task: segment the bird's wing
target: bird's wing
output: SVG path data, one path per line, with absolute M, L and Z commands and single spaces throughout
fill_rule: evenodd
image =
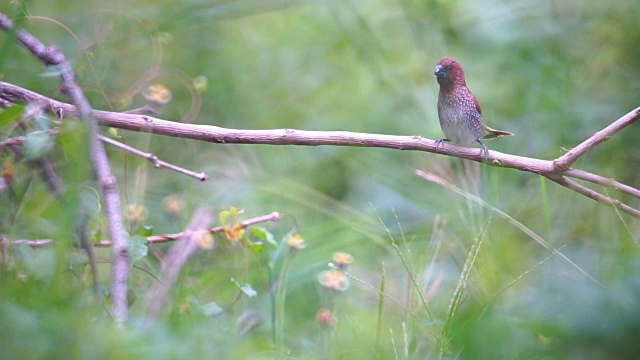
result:
M 469 93 L 477 110 L 481 115 L 482 111 L 482 110 L 480 105 L 478 101 L 474 95 L 469 91 Z

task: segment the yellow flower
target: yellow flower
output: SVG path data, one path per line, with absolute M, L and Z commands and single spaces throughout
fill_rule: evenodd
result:
M 181 197 L 175 194 L 173 194 L 164 198 L 163 202 L 164 206 L 164 211 L 168 214 L 172 216 L 176 216 L 181 215 L 184 209 L 184 203 Z
M 13 162 L 7 160 L 3 163 L 2 168 L 2 177 L 7 181 L 5 182 L 9 183 L 14 179 L 16 174 L 16 170 L 15 166 Z
M 146 219 L 147 215 L 147 209 L 142 205 L 137 203 L 133 203 L 128 205 L 125 212 L 125 216 L 130 222 L 137 223 L 142 221 Z
M 343 291 L 347 290 L 350 284 L 348 277 L 341 271 L 336 269 L 323 271 L 319 274 L 318 279 L 321 285 L 333 291 Z
M 229 226 L 224 226 L 224 230 L 227 240 L 231 241 L 236 242 L 240 240 L 244 237 L 244 230 L 241 224 L 237 223 Z
M 353 262 L 354 259 L 353 256 L 347 253 L 343 252 L 338 252 L 333 255 L 333 259 L 336 263 L 337 268 L 343 269 Z
M 150 103 L 161 105 L 167 104 L 172 98 L 172 92 L 164 85 L 159 83 L 148 86 L 143 95 L 146 100 Z
M 290 236 L 287 240 L 287 244 L 291 250 L 300 250 L 306 247 L 306 244 L 304 239 L 299 234 L 295 234 Z

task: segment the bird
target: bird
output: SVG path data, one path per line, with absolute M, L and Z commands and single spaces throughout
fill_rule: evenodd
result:
M 445 138 L 436 140 L 436 153 L 441 143 L 450 141 L 462 145 L 471 145 L 477 142 L 481 145 L 481 152 L 484 156 L 484 160 L 488 160 L 488 148 L 481 140 L 514 135 L 510 132 L 494 129 L 484 124 L 481 106 L 476 98 L 467 87 L 464 72 L 459 62 L 452 57 L 443 57 L 437 62 L 434 72 L 440 88 L 437 105 L 439 120 Z

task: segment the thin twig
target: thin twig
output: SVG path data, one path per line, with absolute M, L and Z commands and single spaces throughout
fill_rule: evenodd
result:
M 567 177 L 572 177 L 578 179 L 586 181 L 599 185 L 607 186 L 612 188 L 626 193 L 635 197 L 640 198 L 640 190 L 627 185 L 621 183 L 613 179 L 604 177 L 577 169 L 569 169 L 563 175 Z
M 273 212 L 269 214 L 249 219 L 240 222 L 240 227 L 243 229 L 256 224 L 266 222 L 278 222 L 282 216 L 277 212 Z M 178 240 L 184 236 L 184 232 L 171 234 L 153 235 L 148 236 L 146 239 L 149 243 L 159 243 L 170 242 Z M 13 244 L 22 244 L 34 247 L 49 245 L 53 242 L 51 239 L 26 240 L 22 239 L 12 241 Z M 207 229 L 210 234 L 214 234 L 222 232 L 225 230 L 225 226 L 218 226 Z M 109 240 L 103 240 L 94 243 L 94 246 L 103 247 L 108 247 L 112 246 L 112 242 Z
M 6 140 L 0 141 L 0 150 L 7 146 L 20 145 L 25 144 L 23 143 L 27 141 L 27 136 L 21 135 L 22 136 L 17 136 L 5 139 Z M 51 135 L 58 135 L 59 131 L 56 129 L 51 129 L 47 130 L 34 132 L 32 132 L 32 134 L 39 133 L 45 133 Z
M 129 265 L 129 252 L 122 220 L 118 186 L 116 180 L 111 171 L 106 153 L 102 143 L 98 138 L 98 124 L 93 115 L 90 104 L 76 81 L 72 68 L 59 47 L 55 46 L 46 46 L 35 37 L 23 29 L 14 29 L 13 22 L 4 14 L 0 12 L 0 27 L 8 33 L 13 34 L 21 44 L 46 65 L 58 70 L 61 81 L 61 90 L 71 101 L 76 106 L 79 117 L 88 124 L 89 132 L 89 144 L 91 161 L 104 198 L 105 210 L 110 236 L 113 240 L 112 255 L 113 259 L 111 297 L 113 305 L 113 316 L 117 323 L 122 324 L 128 319 L 127 288 Z
M 3 241 L 12 243 L 17 245 L 24 244 L 22 245 L 27 245 L 32 247 L 36 247 L 40 246 L 49 245 L 53 243 L 52 239 L 22 240 L 24 239 L 11 241 L 4 239 L 6 240 Z
M 615 207 L 623 211 L 633 215 L 640 218 L 640 211 L 629 206 L 623 203 L 616 199 L 612 199 L 611 197 L 601 194 L 591 189 L 572 180 L 563 177 L 558 179 L 550 178 L 553 181 L 578 193 L 588 197 L 601 203 L 606 205 Z
M 193 177 L 201 181 L 206 181 L 209 177 L 205 173 L 201 172 L 196 172 L 189 170 L 183 168 L 178 166 L 159 159 L 155 154 L 146 152 L 140 150 L 125 144 L 112 139 L 103 135 L 99 135 L 99 139 L 104 142 L 122 149 L 129 152 L 133 154 L 144 158 L 148 160 L 153 164 L 155 168 L 162 168 L 162 167 L 173 170 L 180 173 Z
M 563 155 L 554 161 L 554 163 L 559 169 L 564 170 L 568 169 L 579 157 L 608 139 L 615 134 L 636 121 L 640 116 L 640 108 L 637 108 L 628 113 L 605 128 L 597 132 L 592 136 Z
M 155 168 L 166 168 L 195 178 L 201 181 L 205 181 L 209 178 L 207 174 L 203 172 L 195 172 L 178 166 L 159 159 L 155 154 L 142 151 L 138 149 L 112 139 L 103 135 L 98 136 L 101 141 L 117 147 L 148 160 L 153 164 Z M 28 140 L 26 136 L 17 136 L 0 141 L 0 149 L 8 146 L 21 145 Z M 56 135 L 60 132 L 56 129 L 45 130 L 45 132 L 51 135 Z
M 273 212 L 273 213 L 246 220 L 240 223 L 241 228 L 245 228 L 259 223 L 272 221 L 275 222 L 279 221 L 281 215 L 277 212 Z M 147 241 L 151 243 L 158 243 L 169 242 L 177 240 L 184 236 L 184 232 L 179 232 L 179 233 L 159 235 L 152 235 L 147 237 Z M 207 229 L 209 233 L 214 234 L 222 232 L 225 230 L 225 226 L 218 226 Z M 95 243 L 95 246 L 111 246 L 111 241 L 106 240 Z

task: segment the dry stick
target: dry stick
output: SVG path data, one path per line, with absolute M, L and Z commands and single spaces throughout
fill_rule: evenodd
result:
M 581 156 L 601 143 L 607 140 L 616 133 L 635 122 L 640 114 L 640 108 L 637 108 L 608 126 L 602 130 L 597 132 L 586 140 L 566 153 L 562 156 L 554 160 L 554 165 L 560 170 L 566 170 Z
M 120 148 L 133 154 L 144 158 L 152 162 L 155 168 L 161 168 L 163 167 L 195 178 L 201 181 L 205 181 L 209 179 L 208 175 L 203 172 L 197 172 L 186 169 L 159 159 L 156 154 L 145 152 L 102 135 L 98 135 L 98 138 L 102 141 L 114 146 Z M 0 142 L 0 149 L 8 146 L 21 145 L 28 140 L 26 136 L 17 136 L 15 137 L 6 139 Z M 52 135 L 58 135 L 58 129 L 53 129 L 45 131 Z
M 24 240 L 20 239 L 22 240 L 16 240 L 10 241 L 6 240 L 9 242 L 18 245 L 22 244 L 27 245 L 33 247 L 37 247 L 42 246 L 49 245 L 53 243 L 53 239 L 42 239 Z
M 635 197 L 640 198 L 640 190 L 636 189 L 632 187 L 621 183 L 612 179 L 603 177 L 599 175 L 594 174 L 580 170 L 574 169 L 568 169 L 564 174 L 564 176 L 584 180 L 592 183 L 610 187 L 616 190 L 624 192 Z
M 164 161 L 159 159 L 155 154 L 146 152 L 140 150 L 107 137 L 102 135 L 98 135 L 100 140 L 114 146 L 118 147 L 135 155 L 145 158 L 151 162 L 155 168 L 162 168 L 162 167 L 173 170 L 180 173 L 193 177 L 201 181 L 204 181 L 208 179 L 208 175 L 202 172 L 196 172 L 189 170 L 183 168 Z
M 626 212 L 631 213 L 637 212 L 637 209 L 632 208 L 616 199 L 613 199 L 607 196 L 601 194 L 591 189 L 572 180 L 563 177 L 558 179 L 550 178 L 553 181 L 561 185 L 571 189 L 583 195 L 593 199 L 601 203 L 613 206 L 617 208 Z
M 0 149 L 2 149 L 5 147 L 15 145 L 22 145 L 25 141 L 26 143 L 27 137 L 25 136 L 17 136 L 15 137 L 6 139 L 2 141 L 0 141 Z
M 229 129 L 215 126 L 179 123 L 160 119 L 151 116 L 127 114 L 96 110 L 93 114 L 103 125 L 129 130 L 217 143 L 319 146 L 320 145 L 376 147 L 436 153 L 435 141 L 417 136 L 399 136 L 337 131 L 307 131 L 290 129 L 254 130 Z M 599 144 L 613 134 L 640 118 L 640 108 L 637 108 L 594 135 L 595 141 L 584 141 L 570 157 L 561 157 L 552 161 L 512 155 L 489 150 L 488 162 L 484 160 L 477 148 L 466 147 L 449 144 L 438 149 L 438 153 L 484 163 L 498 167 L 511 168 L 542 175 L 565 187 L 609 206 L 615 206 L 616 202 L 604 194 L 599 197 L 589 196 L 581 189 L 561 180 L 566 176 L 579 177 L 584 180 L 613 187 L 640 198 L 640 191 L 628 186 L 614 181 L 606 182 L 599 180 L 604 178 L 587 172 L 564 168 L 562 164 L 573 163 L 577 154 L 579 155 Z M 38 102 L 60 116 L 68 114 L 76 115 L 77 111 L 73 105 L 60 102 L 8 83 L 0 82 L 0 97 L 10 101 L 19 101 Z M 640 210 L 625 205 L 620 209 L 640 219 Z
M 0 149 L 1 151 L 4 147 L 16 145 L 23 145 L 27 140 L 27 136 L 21 135 L 17 136 L 0 141 Z M 33 132 L 31 133 L 45 133 L 51 135 L 58 135 L 58 132 L 59 133 L 57 129 L 51 129 L 43 131 Z
M 110 294 L 113 305 L 113 317 L 117 323 L 122 324 L 128 319 L 127 288 L 129 265 L 129 252 L 122 220 L 118 186 L 116 180 L 111 171 L 107 156 L 102 143 L 98 138 L 98 123 L 92 115 L 91 107 L 75 79 L 71 66 L 58 46 L 46 46 L 27 31 L 22 29 L 18 30 L 14 29 L 12 21 L 0 11 L 0 28 L 9 33 L 13 33 L 20 43 L 48 66 L 54 67 L 60 74 L 62 92 L 76 105 L 79 117 L 88 124 L 89 132 L 90 157 L 97 179 L 100 184 L 105 205 L 105 213 L 107 218 L 110 236 L 113 241 L 112 255 L 113 259 L 112 272 L 112 285 Z
M 244 229 L 255 224 L 266 222 L 278 222 L 282 216 L 277 212 L 273 212 L 270 214 L 264 215 L 249 219 L 240 222 L 240 227 Z M 178 240 L 184 236 L 185 232 L 171 234 L 153 235 L 148 236 L 146 239 L 149 243 L 159 243 L 170 242 Z M 15 240 L 10 243 L 17 244 L 22 244 L 34 247 L 49 245 L 52 243 L 52 239 L 35 239 L 33 240 Z M 225 230 L 225 226 L 217 226 L 207 229 L 210 234 L 214 234 L 222 232 Z M 112 242 L 109 240 L 102 240 L 94 244 L 94 246 L 104 247 L 108 247 L 112 246 Z
M 243 229 L 256 224 L 270 221 L 277 222 L 281 217 L 278 212 L 274 212 L 270 214 L 257 217 L 240 222 L 240 227 Z M 181 233 L 158 235 L 151 235 L 146 238 L 149 243 L 158 243 L 169 242 L 177 240 L 183 237 L 186 234 L 183 232 L 179 232 Z M 225 230 L 225 226 L 218 226 L 207 229 L 210 234 L 214 234 L 219 233 Z M 95 243 L 95 246 L 103 246 L 107 247 L 112 245 L 110 241 L 106 240 Z
M 162 274 L 159 282 L 149 291 L 148 298 L 149 307 L 145 324 L 145 328 L 150 328 L 161 314 L 167 302 L 167 296 L 181 269 L 189 258 L 199 247 L 199 243 L 207 226 L 213 220 L 213 213 L 210 209 L 198 208 L 193 216 L 186 230 L 184 231 L 180 241 L 176 242 L 167 253 L 162 265 Z

